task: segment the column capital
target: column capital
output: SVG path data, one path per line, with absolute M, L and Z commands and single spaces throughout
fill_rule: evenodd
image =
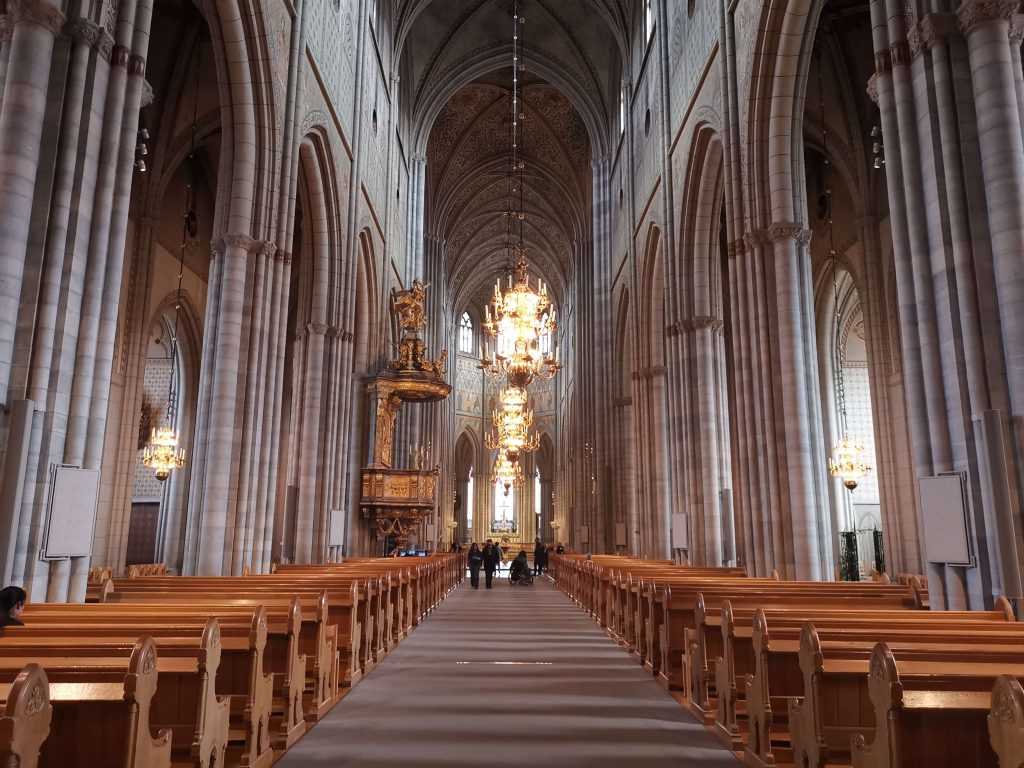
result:
M 427 157 L 426 154 L 419 152 L 412 152 L 409 157 L 410 157 L 410 161 L 416 164 L 425 165 L 427 161 Z
M 678 335 L 684 333 L 693 333 L 703 330 L 709 330 L 713 333 L 721 331 L 724 325 L 723 319 L 709 315 L 696 315 L 691 317 L 683 319 L 671 326 L 673 332 L 668 335 Z
M 67 18 L 59 8 L 45 0 L 8 0 L 7 7 L 8 24 L 12 27 L 21 23 L 32 23 L 43 27 L 51 32 L 55 36 L 59 35 L 67 22 Z
M 769 242 L 774 243 L 787 240 L 794 240 L 798 246 L 808 246 L 811 240 L 812 231 L 795 222 L 774 222 L 767 228 L 767 237 Z
M 937 44 L 944 42 L 948 36 L 959 32 L 957 16 L 953 13 L 932 13 L 926 15 L 908 31 L 908 40 L 913 58 L 915 58 L 925 51 L 929 50 Z
M 877 71 L 870 76 L 866 89 L 866 92 L 872 102 L 878 105 L 879 101 L 878 88 L 878 78 L 881 73 Z
M 956 12 L 959 26 L 966 32 L 978 24 L 993 21 L 1004 21 L 1008 23 L 1013 21 L 1019 7 L 1017 0 L 967 0 Z
M 211 248 L 216 253 L 224 253 L 228 247 L 235 247 L 243 249 L 253 255 L 261 255 L 274 259 L 277 249 L 276 243 L 269 240 L 258 240 L 245 233 L 229 233 L 211 240 Z
M 743 238 L 727 242 L 726 249 L 728 260 L 734 260 L 745 253 L 746 245 Z

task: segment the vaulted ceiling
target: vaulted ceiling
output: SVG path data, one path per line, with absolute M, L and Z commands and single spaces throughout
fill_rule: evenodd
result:
M 431 131 L 427 167 L 427 222 L 445 241 L 446 269 L 452 294 L 460 304 L 482 303 L 495 279 L 508 272 L 510 160 L 510 88 L 496 76 L 465 86 L 445 106 Z M 557 297 L 563 296 L 571 277 L 573 243 L 587 235 L 590 225 L 590 143 L 580 117 L 564 94 L 550 84 L 535 80 L 525 85 L 522 154 L 525 163 L 523 194 L 524 210 L 523 235 L 527 258 L 536 274 L 543 276 Z M 519 209 L 518 195 L 512 206 Z
M 399 0 L 396 10 L 400 67 L 412 118 L 412 145 L 427 154 L 426 230 L 444 237 L 448 282 L 455 310 L 484 303 L 496 278 L 508 273 L 508 217 L 513 0 Z M 618 107 L 623 52 L 629 35 L 634 3 L 629 0 L 519 0 L 519 9 L 526 22 L 523 28 L 523 146 L 525 167 L 523 236 L 531 271 L 548 282 L 558 301 L 571 288 L 574 244 L 591 233 L 591 155 L 606 152 L 611 142 L 611 124 Z

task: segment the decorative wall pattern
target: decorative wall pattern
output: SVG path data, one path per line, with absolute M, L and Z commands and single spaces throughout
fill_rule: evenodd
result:
M 151 428 L 159 427 L 164 417 L 172 371 L 171 359 L 150 357 L 146 361 L 143 385 L 143 398 L 148 411 Z M 136 453 L 133 486 L 133 502 L 160 501 L 163 491 L 163 484 L 155 478 L 154 472 L 143 465 L 141 461 L 143 450 L 139 449 Z

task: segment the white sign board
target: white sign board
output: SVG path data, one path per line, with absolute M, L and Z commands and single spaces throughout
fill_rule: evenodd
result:
M 52 475 L 46 539 L 43 555 L 44 559 L 59 559 L 73 557 L 91 556 L 95 521 L 97 511 L 100 475 L 99 471 L 66 466 L 56 466 Z
M 628 546 L 626 524 L 622 523 L 615 523 L 615 547 L 624 547 Z
M 328 533 L 328 546 L 343 546 L 345 543 L 345 514 L 343 510 L 337 509 L 330 510 Z
M 928 562 L 969 566 L 973 564 L 962 476 L 958 473 L 920 478 L 919 483 L 925 550 Z
M 672 535 L 672 549 L 688 549 L 688 521 L 686 513 L 674 513 L 671 515 Z

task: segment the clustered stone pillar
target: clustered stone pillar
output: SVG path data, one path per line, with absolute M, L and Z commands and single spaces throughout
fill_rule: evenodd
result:
M 887 173 L 915 480 L 951 471 L 962 474 L 977 568 L 929 562 L 929 582 L 936 604 L 950 608 L 983 607 L 999 594 L 1020 595 L 1021 531 L 1021 413 L 1024 388 L 1024 315 L 1019 298 L 1024 281 L 1020 255 L 1024 252 L 1024 153 L 1019 95 L 1022 91 L 1020 20 L 1015 2 L 971 0 L 954 13 L 932 13 L 913 19 L 896 0 L 872 0 L 875 71 L 870 88 L 880 107 L 887 159 Z M 995 532 L 1003 519 L 1013 540 L 1001 554 Z M 993 469 L 1005 463 L 1011 470 L 1001 474 Z M 995 302 L 978 302 L 980 296 L 995 296 Z
M 118 305 L 108 297 L 120 293 L 139 111 L 148 95 L 144 79 L 153 4 L 148 0 L 120 4 L 109 33 L 98 18 L 86 16 L 68 21 L 55 5 L 37 0 L 23 0 L 7 4 L 3 99 L 0 109 L 0 200 L 6 213 L 0 226 L 5 243 L 0 284 L 0 388 L 6 412 L 14 399 L 30 399 L 35 409 L 28 439 L 28 456 L 21 484 L 12 578 L 26 586 L 33 600 L 81 600 L 85 593 L 89 558 L 48 562 L 37 559 L 45 530 L 51 465 L 61 463 L 99 470 L 105 438 Z M 31 201 L 44 198 L 52 201 L 46 219 L 35 220 Z M 50 98 L 62 104 L 60 121 L 44 121 L 44 110 Z

